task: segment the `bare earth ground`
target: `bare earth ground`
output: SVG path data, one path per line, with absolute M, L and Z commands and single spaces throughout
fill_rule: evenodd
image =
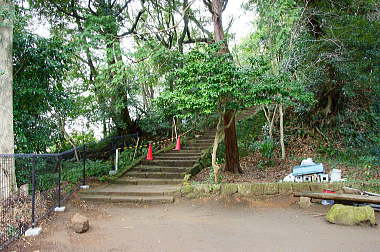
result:
M 288 158 L 285 160 L 281 160 L 279 150 L 275 151 L 274 155 L 271 159 L 272 163 L 265 165 L 262 164 L 269 160 L 267 160 L 257 151 L 247 156 L 240 159 L 240 163 L 243 174 L 235 174 L 227 172 L 221 172 L 223 177 L 221 182 L 228 183 L 233 183 L 248 182 L 252 183 L 263 182 L 277 182 L 281 180 L 290 173 L 291 173 L 294 166 L 299 165 L 302 159 L 313 158 L 316 162 L 320 162 L 317 151 L 318 142 L 310 137 L 303 139 L 293 137 L 290 141 L 287 148 L 287 156 L 293 158 Z M 333 168 L 342 169 L 342 178 L 361 179 L 365 180 L 369 178 L 362 176 L 367 171 L 362 167 L 358 170 L 354 167 L 348 167 L 347 165 L 339 163 L 329 164 L 331 163 L 322 162 L 327 174 Z M 210 169 L 204 169 L 191 179 L 192 181 L 203 182 L 209 182 L 210 176 Z M 372 175 L 371 179 L 380 179 L 380 176 Z
M 311 208 L 306 210 L 299 209 L 294 203 L 294 198 L 273 198 L 268 200 L 254 201 L 237 198 L 228 200 L 219 198 L 187 201 L 180 201 L 170 205 L 141 206 L 121 204 L 85 203 L 75 200 L 68 204 L 67 211 L 53 217 L 49 224 L 43 225 L 43 233 L 40 237 L 32 239 L 24 239 L 14 244 L 10 251 L 68 251 L 72 252 L 81 251 L 380 251 L 380 227 L 357 226 L 353 227 L 333 225 L 326 222 L 323 215 L 329 208 L 319 205 L 315 205 Z M 83 234 L 75 234 L 67 226 L 71 216 L 78 212 L 90 218 L 90 230 Z M 380 222 L 380 216 L 376 217 Z

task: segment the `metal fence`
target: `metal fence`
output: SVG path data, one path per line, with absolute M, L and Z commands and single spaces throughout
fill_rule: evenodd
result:
M 0 193 L 1 200 L 0 207 L 0 248 L 4 247 L 9 243 L 23 234 L 28 228 L 33 227 L 43 218 L 47 216 L 55 207 L 59 206 L 69 191 L 69 184 L 62 183 L 61 178 L 62 169 L 60 156 L 56 154 L 47 154 L 43 155 L 29 154 L 18 154 L 12 155 L 0 154 L 0 167 L 2 174 L 0 181 L 1 186 Z M 13 180 L 16 176 L 16 181 Z
M 13 241 L 23 235 L 28 228 L 34 227 L 45 217 L 52 213 L 56 207 L 60 207 L 63 202 L 74 192 L 77 191 L 80 185 L 85 185 L 88 176 L 96 176 L 107 175 L 110 170 L 114 169 L 114 155 L 116 148 L 121 151 L 130 149 L 130 152 L 134 154 L 132 159 L 143 154 L 143 148 L 146 144 L 139 140 L 137 134 L 106 139 L 98 143 L 91 143 L 83 145 L 71 150 L 56 154 L 0 154 L 0 250 L 4 249 Z M 94 161 L 90 159 L 98 158 L 109 161 Z

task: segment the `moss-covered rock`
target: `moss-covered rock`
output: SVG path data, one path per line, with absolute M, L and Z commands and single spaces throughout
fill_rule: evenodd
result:
M 330 209 L 326 215 L 326 220 L 331 223 L 345 225 L 355 225 L 368 222 L 372 225 L 376 225 L 376 220 L 375 216 L 374 211 L 370 206 L 359 207 L 340 205 L 342 204 L 336 204 Z
M 298 204 L 300 208 L 304 208 L 302 209 L 309 208 L 311 205 L 311 198 L 307 197 L 300 197 Z
M 293 183 L 279 183 L 279 194 L 285 195 L 289 195 L 293 193 L 292 184 Z
M 238 188 L 237 184 L 222 184 L 221 187 L 221 194 L 227 196 L 229 196 L 238 192 Z
M 199 184 L 195 186 L 194 187 L 194 191 L 200 193 L 207 194 L 211 191 L 210 190 L 209 184 Z
M 295 192 L 308 192 L 310 191 L 310 187 L 309 183 L 293 183 L 292 188 L 294 193 Z
M 251 187 L 251 191 L 253 195 L 257 196 L 264 195 L 264 188 L 265 184 L 264 184 L 258 183 L 260 184 L 252 184 Z
M 279 184 L 277 183 L 268 183 L 264 184 L 264 194 L 267 195 L 274 195 L 279 193 Z
M 310 186 L 310 190 L 313 192 L 323 192 L 324 188 L 324 185 L 321 183 L 312 183 L 308 186 Z
M 344 184 L 340 182 L 333 182 L 335 183 L 331 183 L 326 185 L 326 189 L 339 193 L 343 192 L 342 191 L 342 187 L 343 189 Z
M 245 184 L 238 184 L 238 193 L 242 195 L 243 196 L 248 196 L 252 195 L 252 185 L 247 183 L 243 183 Z

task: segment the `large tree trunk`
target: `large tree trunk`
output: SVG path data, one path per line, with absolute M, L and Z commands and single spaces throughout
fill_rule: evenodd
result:
M 111 96 L 111 101 L 113 113 L 112 119 L 116 126 L 116 130 L 118 135 L 123 135 L 133 133 L 136 131 L 136 128 L 132 121 L 129 111 L 128 105 L 128 98 L 124 88 L 118 87 L 116 91 L 116 96 Z M 107 55 L 107 63 L 109 67 L 111 67 L 118 62 L 122 62 L 122 53 L 120 43 L 120 39 L 115 39 L 106 45 L 108 50 Z M 116 110 L 116 100 L 120 99 L 121 96 L 124 107 L 119 111 Z M 115 75 L 115 71 L 111 71 L 109 77 L 111 82 Z
M 225 170 L 230 172 L 237 173 L 242 173 L 240 166 L 239 159 L 239 155 L 237 142 L 235 122 L 235 114 L 232 110 L 227 110 L 224 115 L 224 123 L 225 127 L 224 132 L 225 132 L 226 160 Z M 208 6 L 211 10 L 214 29 L 214 38 L 216 43 L 223 41 L 225 39 L 222 20 L 223 4 L 227 1 L 219 0 L 212 0 L 211 5 Z M 228 45 L 225 41 L 219 53 L 229 53 Z M 226 127 L 232 119 L 233 121 L 229 127 Z
M 283 116 L 283 106 L 281 103 L 279 106 L 280 122 L 280 137 L 281 153 L 281 159 L 285 159 L 286 155 L 285 149 L 284 138 L 284 133 Z
M 239 153 L 238 149 L 236 131 L 235 118 L 235 114 L 234 112 L 229 110 L 224 113 L 224 122 L 225 130 L 224 128 L 225 137 L 225 141 L 226 151 L 225 155 L 226 159 L 225 170 L 234 173 L 242 173 L 242 171 L 240 167 L 239 157 Z
M 13 83 L 12 54 L 13 32 L 13 19 L 0 19 L 0 154 L 13 154 L 14 152 L 13 114 L 13 93 L 12 89 Z M 0 200 L 6 198 L 16 191 L 17 187 L 16 183 L 15 172 L 14 159 L 7 158 L 7 160 L 0 160 Z M 13 5 L 8 3 L 7 1 L 0 0 L 0 11 L 6 11 L 13 12 Z M 4 16 L 12 18 L 13 14 L 9 13 Z

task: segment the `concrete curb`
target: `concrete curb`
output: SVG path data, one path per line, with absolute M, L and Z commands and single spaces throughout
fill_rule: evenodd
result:
M 342 188 L 346 186 L 356 188 L 362 190 L 368 190 L 369 187 L 374 192 L 378 192 L 380 189 L 380 184 L 376 183 L 373 184 L 369 183 L 341 182 L 333 183 L 301 183 L 286 182 L 282 183 L 235 183 L 211 184 L 193 184 L 187 183 L 183 185 L 179 191 L 180 192 L 177 196 L 188 198 L 197 198 L 217 196 L 236 196 L 251 197 L 253 198 L 262 196 L 291 195 L 295 192 L 322 192 L 326 189 L 338 192 L 342 192 Z

